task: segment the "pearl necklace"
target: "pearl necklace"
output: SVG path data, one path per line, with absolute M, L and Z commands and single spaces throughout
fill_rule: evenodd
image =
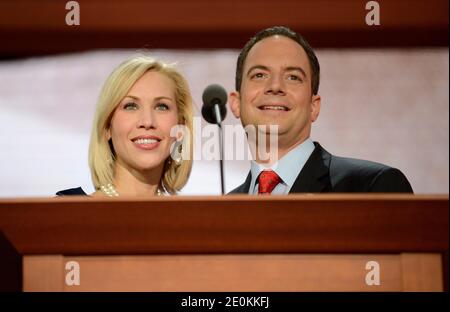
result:
M 104 194 L 105 193 L 107 196 L 112 197 L 118 197 L 119 195 L 119 194 L 115 188 L 112 184 L 109 184 L 105 186 L 103 185 L 101 185 L 100 188 Z M 156 196 L 161 196 L 163 195 L 160 189 L 158 187 Z

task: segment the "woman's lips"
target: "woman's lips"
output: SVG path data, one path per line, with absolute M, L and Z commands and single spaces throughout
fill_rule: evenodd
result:
M 138 139 L 133 141 L 133 143 L 137 148 L 145 150 L 152 150 L 158 147 L 160 143 L 160 140 L 153 139 L 149 139 L 145 138 L 147 139 Z

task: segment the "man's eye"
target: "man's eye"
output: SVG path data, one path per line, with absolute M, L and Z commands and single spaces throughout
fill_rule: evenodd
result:
M 137 104 L 133 102 L 128 102 L 130 103 L 127 103 L 123 106 L 125 110 L 135 110 L 139 107 L 138 106 Z
M 289 75 L 288 78 L 289 80 L 298 81 L 302 81 L 302 79 L 297 75 Z
M 261 73 L 259 72 L 254 74 L 250 77 L 253 79 L 261 79 L 265 77 L 266 75 L 263 73 Z
M 167 104 L 163 103 L 159 103 L 156 105 L 156 109 L 159 110 L 166 111 L 164 110 L 169 110 L 169 106 Z

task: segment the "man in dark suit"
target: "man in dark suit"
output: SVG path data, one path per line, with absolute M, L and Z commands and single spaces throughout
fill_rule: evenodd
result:
M 258 135 L 248 135 L 249 144 L 255 151 L 269 146 L 268 142 L 271 136 L 277 138 L 277 149 L 269 151 L 270 158 L 265 159 L 255 152 L 250 171 L 245 182 L 230 193 L 265 194 L 283 194 L 303 192 L 395 192 L 412 193 L 411 185 L 401 171 L 375 162 L 334 156 L 321 147 L 319 143 L 312 141 L 310 137 L 312 123 L 317 119 L 320 111 L 321 99 L 318 93 L 320 76 L 320 68 L 318 60 L 310 45 L 299 35 L 288 28 L 279 26 L 262 30 L 245 45 L 238 58 L 236 73 L 236 91 L 230 94 L 230 107 L 234 115 L 239 118 L 246 129 L 253 127 Z M 277 126 L 277 132 L 272 132 L 269 126 Z

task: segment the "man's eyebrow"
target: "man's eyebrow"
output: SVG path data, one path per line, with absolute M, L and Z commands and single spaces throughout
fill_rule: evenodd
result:
M 270 69 L 266 66 L 262 65 L 255 65 L 251 67 L 250 67 L 248 71 L 247 70 L 247 75 L 251 73 L 249 72 L 251 72 L 256 69 L 265 70 L 269 71 L 268 70 Z
M 307 78 L 306 72 L 300 67 L 290 66 L 292 67 L 288 67 L 287 66 L 286 71 L 298 71 L 305 77 L 303 78 Z
M 303 68 L 295 66 L 290 66 L 285 68 L 285 71 L 298 71 L 302 74 L 304 78 L 307 78 L 306 72 L 303 69 Z M 268 72 L 269 68 L 267 66 L 261 65 L 255 65 L 251 67 L 250 68 L 247 72 L 247 75 L 251 73 L 254 69 L 267 70 Z

